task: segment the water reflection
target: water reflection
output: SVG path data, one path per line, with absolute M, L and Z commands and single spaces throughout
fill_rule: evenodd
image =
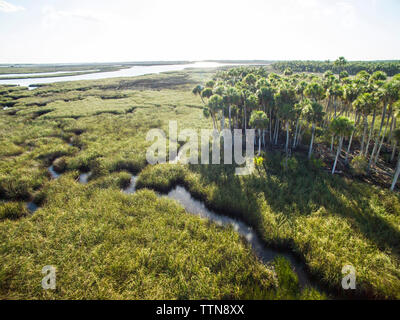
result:
M 127 188 L 123 189 L 123 192 L 127 194 L 131 194 L 135 193 L 136 189 L 136 184 L 137 178 L 136 176 L 132 176 L 130 182 L 129 186 Z
M 165 65 L 139 66 L 134 66 L 116 71 L 102 72 L 95 73 L 61 77 L 37 78 L 24 79 L 2 80 L 0 77 L 0 85 L 5 84 L 11 84 L 23 86 L 28 86 L 38 84 L 44 84 L 67 81 L 90 80 L 95 80 L 107 78 L 126 77 L 130 77 L 163 72 L 184 70 L 186 68 L 213 68 L 232 65 L 239 65 L 241 64 L 209 62 L 196 62 L 194 63 L 185 64 Z
M 58 173 L 54 170 L 54 166 L 52 164 L 48 169 L 48 170 L 50 174 L 52 179 L 56 179 L 59 178 L 60 174 Z
M 87 184 L 88 183 L 88 179 L 89 179 L 92 173 L 90 172 L 86 172 L 88 173 L 81 173 L 79 177 L 79 182 L 83 184 Z
M 255 231 L 248 225 L 241 221 L 227 216 L 218 214 L 208 209 L 202 201 L 194 199 L 188 191 L 183 186 L 177 186 L 167 194 L 168 198 L 176 200 L 184 207 L 187 212 L 198 215 L 222 226 L 231 226 L 237 232 L 244 237 L 251 246 L 256 255 L 261 259 L 263 263 L 268 263 L 278 256 L 283 256 L 290 261 L 294 271 L 297 273 L 300 285 L 303 287 L 307 285 L 310 285 L 311 281 L 306 273 L 302 264 L 290 254 L 284 253 L 283 252 L 266 247 Z
M 33 202 L 28 202 L 27 205 L 27 209 L 31 212 L 29 213 L 34 213 L 38 208 L 38 206 Z
M 203 202 L 195 199 L 191 195 L 183 186 L 177 186 L 166 195 L 158 195 L 162 197 L 166 197 L 178 201 L 187 212 L 208 219 L 221 226 L 230 226 L 243 237 L 251 246 L 254 252 L 261 261 L 265 264 L 272 261 L 276 256 L 282 256 L 289 260 L 294 271 L 298 276 L 300 287 L 311 286 L 311 280 L 306 272 L 303 264 L 295 258 L 292 254 L 268 248 L 265 245 L 254 230 L 244 222 L 224 215 L 218 214 L 213 211 L 208 209 Z M 137 176 L 132 176 L 130 185 L 123 191 L 128 194 L 133 194 L 135 191 Z

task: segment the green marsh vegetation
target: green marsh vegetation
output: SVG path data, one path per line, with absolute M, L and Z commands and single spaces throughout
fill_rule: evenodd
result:
M 241 179 L 228 175 L 229 169 L 221 167 L 213 169 L 193 168 L 188 173 L 183 169 L 172 181 L 183 181 L 193 193 L 206 200 L 208 204 L 221 210 L 239 215 L 259 231 L 266 241 L 274 245 L 290 247 L 305 260 L 312 273 L 333 289 L 338 287 L 341 276 L 341 267 L 351 263 L 357 270 L 357 293 L 370 297 L 399 297 L 399 216 L 400 210 L 398 193 L 393 193 L 400 170 L 399 161 L 395 161 L 398 138 L 396 121 L 399 115 L 400 81 L 399 74 L 389 79 L 383 71 L 376 71 L 372 74 L 362 70 L 350 78 L 345 70 L 348 66 L 345 58 L 340 58 L 334 64 L 340 72 L 339 78 L 329 71 L 320 76 L 304 73 L 298 74 L 287 68 L 282 74 L 270 73 L 264 68 L 239 68 L 218 72 L 213 79 L 195 87 L 191 92 L 203 98 L 205 118 L 210 117 L 214 128 L 220 130 L 224 128 L 224 118 L 228 116 L 227 127 L 231 129 L 255 128 L 258 134 L 254 143 L 264 150 L 260 157 L 258 175 Z M 156 184 L 157 175 L 150 172 L 144 184 Z M 158 172 L 160 185 L 167 184 Z M 143 170 L 142 177 L 147 171 L 155 170 L 154 166 Z M 204 179 L 203 188 L 196 183 Z
M 306 72 L 323 73 L 327 71 L 332 71 L 338 74 L 343 71 L 344 71 L 351 75 L 355 75 L 361 71 L 366 71 L 371 74 L 377 71 L 383 71 L 389 76 L 393 76 L 400 73 L 400 61 L 347 61 L 341 56 L 339 60 L 333 61 L 288 61 L 276 62 L 272 65 L 275 70 L 282 73 L 286 70 L 289 69 L 295 72 Z
M 3 100 L 19 95 L 12 107 L 1 111 L 0 124 L 1 153 L 0 170 L 0 234 L 1 240 L 0 297 L 11 299 L 150 299 L 295 298 L 304 299 L 325 297 L 313 289 L 300 290 L 298 284 L 284 285 L 286 279 L 297 278 L 282 260 L 266 266 L 259 262 L 243 239 L 233 229 L 219 227 L 205 220 L 188 214 L 174 201 L 158 197 L 152 190 L 140 190 L 132 196 L 121 192 L 129 183 L 131 175 L 140 173 L 146 166 L 145 154 L 149 143 L 144 139 L 149 128 L 168 128 L 168 119 L 176 119 L 181 127 L 186 126 L 197 128 L 209 127 L 208 120 L 203 118 L 200 98 L 193 96 L 189 89 L 195 83 L 211 76 L 209 71 L 197 71 L 166 74 L 127 79 L 104 80 L 88 82 L 56 84 L 30 91 L 15 87 L 1 87 Z M 41 267 L 53 264 L 57 269 L 57 290 L 45 292 L 41 287 Z M 79 172 L 92 171 L 88 185 L 78 183 Z M 33 215 L 27 211 L 26 203 L 29 199 L 41 206 Z M 57 172 L 64 172 L 57 180 L 51 179 L 47 169 L 52 163 Z
M 78 299 L 189 299 L 200 298 L 312 299 L 327 298 L 314 289 L 300 289 L 296 277 L 285 259 L 279 258 L 267 265 L 258 261 L 244 240 L 231 228 L 221 228 L 207 221 L 188 214 L 175 201 L 157 197 L 153 190 L 167 191 L 176 184 L 183 184 L 193 196 L 202 200 L 211 208 L 242 219 L 253 227 L 267 244 L 279 248 L 289 248 L 301 258 L 318 281 L 341 295 L 341 270 L 344 264 L 351 264 L 357 269 L 357 294 L 372 298 L 399 298 L 400 288 L 399 257 L 399 195 L 386 189 L 349 176 L 331 175 L 324 167 L 333 164 L 334 154 L 326 158 L 317 156 L 330 147 L 331 135 L 325 133 L 321 117 L 306 103 L 302 106 L 309 111 L 296 125 L 299 105 L 293 115 L 289 106 L 301 95 L 301 91 L 282 90 L 277 97 L 273 87 L 257 91 L 260 78 L 268 77 L 263 84 L 275 81 L 302 82 L 301 75 L 267 75 L 264 69 L 240 68 L 235 71 L 215 73 L 205 70 L 194 70 L 131 78 L 57 83 L 29 91 L 16 87 L 0 87 L 1 101 L 8 109 L 0 111 L 0 235 L 1 239 L 0 294 L 1 298 Z M 253 175 L 240 177 L 234 175 L 234 165 L 147 165 L 145 157 L 149 143 L 145 139 L 148 129 L 160 128 L 168 133 L 168 120 L 177 120 L 180 128 L 245 127 L 257 124 L 262 133 L 262 159 Z M 57 290 L 42 291 L 40 270 L 45 264 L 57 267 Z M 214 93 L 220 93 L 227 111 L 222 115 L 217 102 L 205 113 L 203 109 Z M 133 196 L 122 193 L 132 174 L 138 175 L 137 191 Z M 260 108 L 270 120 L 279 113 L 281 125 L 271 121 L 266 124 L 264 115 L 251 118 L 251 112 Z M 306 159 L 313 128 L 308 119 L 315 120 L 315 140 L 311 160 Z M 230 98 L 224 97 L 224 88 L 235 85 L 232 75 L 239 83 L 244 79 L 247 87 L 230 90 Z M 285 106 L 285 113 L 267 110 L 276 97 Z M 30 199 L 41 206 L 33 215 L 27 212 L 25 204 Z M 93 172 L 87 185 L 78 184 L 79 172 Z M 47 168 L 52 164 L 62 175 L 56 180 L 51 180 Z M 304 99 L 317 99 L 321 91 L 318 86 L 304 95 Z M 246 120 L 243 116 L 241 89 L 246 89 Z M 323 81 L 304 74 L 303 90 L 311 82 Z M 354 148 L 360 145 L 360 131 L 355 129 Z M 202 89 L 194 95 L 191 88 L 200 84 Z M 277 145 L 270 149 L 270 135 Z M 203 86 L 211 90 L 203 96 Z M 335 110 L 332 101 L 328 110 Z
M 117 71 L 124 68 L 128 68 L 130 66 L 124 66 L 102 65 L 98 65 L 74 66 L 75 65 L 67 66 L 39 66 L 41 67 L 31 66 L 5 67 L 0 68 L 0 79 L 3 80 L 24 79 L 41 78 L 47 78 L 80 75 L 103 72 Z

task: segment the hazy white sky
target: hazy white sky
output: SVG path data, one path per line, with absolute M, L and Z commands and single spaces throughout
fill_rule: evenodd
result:
M 244 1 L 230 0 L 145 0 L 141 1 L 135 0 L 0 0 L 0 63 L 92 62 L 156 60 L 251 59 L 303 59 L 332 60 L 343 55 L 349 60 L 400 59 L 400 0 L 248 0 Z

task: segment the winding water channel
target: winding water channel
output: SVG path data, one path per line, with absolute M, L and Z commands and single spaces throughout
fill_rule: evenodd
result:
M 115 71 L 109 71 L 84 74 L 78 74 L 69 76 L 40 78 L 12 79 L 6 80 L 0 78 L 0 85 L 4 85 L 9 84 L 14 85 L 27 86 L 31 89 L 35 88 L 35 85 L 69 81 L 90 80 L 95 80 L 108 78 L 125 77 L 130 77 L 172 71 L 180 71 L 189 68 L 213 68 L 227 66 L 241 65 L 242 64 L 229 63 L 231 64 L 212 62 L 194 62 L 196 63 L 181 64 L 161 65 L 139 66 L 133 66 L 129 68 L 126 68 Z M 20 77 L 25 76 L 30 76 L 33 74 L 19 74 Z M 2 74 L 2 77 L 9 76 L 6 74 Z M 56 72 L 48 74 L 57 74 Z
M 315 287 L 321 290 L 321 286 L 311 278 L 306 270 L 306 265 L 294 256 L 290 251 L 276 250 L 268 247 L 258 235 L 253 228 L 248 225 L 244 222 L 213 211 L 207 208 L 203 202 L 193 198 L 189 191 L 184 187 L 178 185 L 166 194 L 155 193 L 160 197 L 166 197 L 178 201 L 186 211 L 188 213 L 196 215 L 209 220 L 221 226 L 231 226 L 233 230 L 239 233 L 251 247 L 256 256 L 265 264 L 270 263 L 276 256 L 284 256 L 290 263 L 294 272 L 297 274 L 301 288 L 309 286 Z M 137 176 L 132 175 L 129 186 L 122 190 L 125 194 L 134 194 L 136 191 Z M 79 182 L 83 184 L 87 184 L 92 172 L 85 172 L 80 174 L 79 178 Z M 60 174 L 55 171 L 53 166 L 49 166 L 48 170 L 52 179 L 60 178 Z M 38 209 L 37 205 L 31 202 L 26 205 L 32 213 Z

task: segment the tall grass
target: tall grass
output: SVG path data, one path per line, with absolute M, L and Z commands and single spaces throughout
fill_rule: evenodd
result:
M 304 260 L 312 274 L 320 281 L 341 294 L 341 270 L 344 264 L 353 264 L 357 273 L 357 294 L 374 298 L 400 298 L 400 281 L 399 264 L 400 196 L 366 184 L 325 174 L 318 163 L 307 161 L 298 153 L 286 171 L 281 168 L 281 154 L 267 153 L 264 167 L 251 176 L 239 177 L 234 174 L 234 166 L 225 165 L 147 165 L 145 154 L 150 143 L 145 140 L 149 128 L 162 128 L 168 135 L 168 120 L 177 120 L 180 128 L 210 128 L 211 123 L 203 117 L 201 99 L 191 94 L 187 87 L 211 76 L 209 72 L 196 70 L 128 79 L 111 79 L 53 84 L 32 91 L 0 86 L 1 101 L 15 101 L 12 109 L 0 110 L 0 269 L 0 294 L 1 298 L 112 299 L 244 298 L 271 299 L 316 299 L 322 296 L 313 289 L 300 290 L 295 276 L 284 260 L 277 260 L 267 267 L 261 264 L 234 230 L 222 228 L 184 212 L 174 201 L 158 198 L 153 191 L 141 190 L 131 197 L 119 191 L 129 183 L 131 174 L 139 174 L 138 187 L 166 191 L 176 184 L 182 184 L 211 208 L 242 219 L 255 228 L 265 242 L 272 246 L 289 248 Z M 44 292 L 40 286 L 42 266 L 54 264 L 57 268 L 57 290 Z M 33 200 L 42 206 L 34 215 L 27 215 L 24 201 Z M 80 171 L 93 171 L 89 183 L 84 186 L 76 182 Z M 53 163 L 58 172 L 65 172 L 58 180 L 51 180 L 46 168 Z

